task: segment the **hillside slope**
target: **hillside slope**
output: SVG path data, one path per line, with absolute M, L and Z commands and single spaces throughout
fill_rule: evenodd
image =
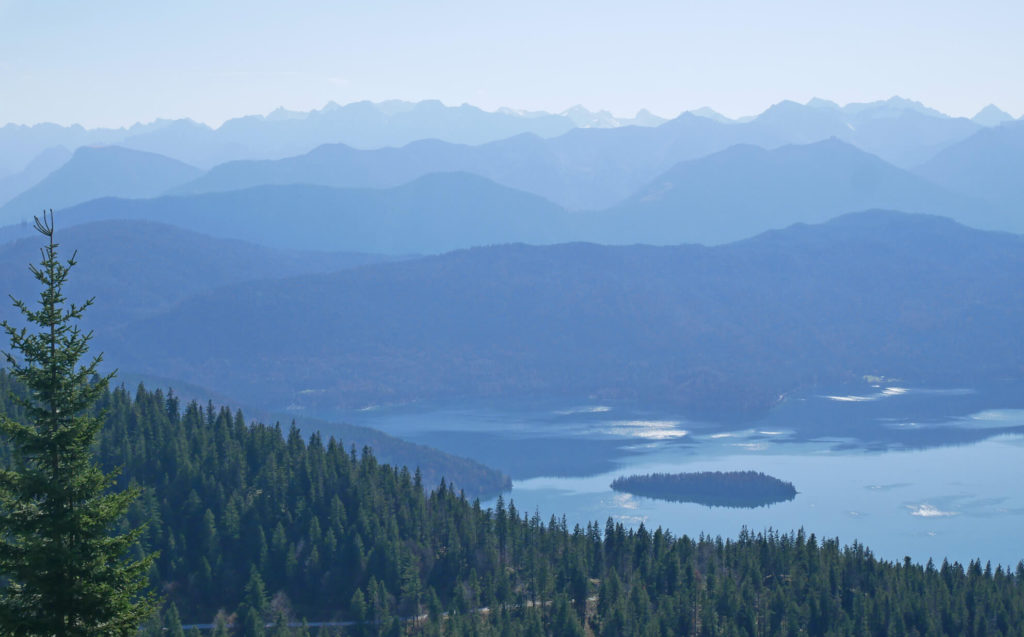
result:
M 1024 180 L 1021 175 L 1024 164 L 1024 121 L 1016 121 L 985 129 L 963 141 L 946 149 L 916 169 L 917 173 L 950 190 L 991 202 L 1005 213 L 1005 218 L 1011 222 L 1015 231 L 1024 231 Z
M 602 243 L 647 243 L 659 245 L 687 242 L 715 244 L 743 239 L 768 230 L 783 228 L 794 223 L 820 223 L 845 213 L 870 209 L 887 209 L 943 215 L 972 226 L 1005 229 L 1006 222 L 985 202 L 946 191 L 925 179 L 898 168 L 835 138 L 821 142 L 766 150 L 753 146 L 736 146 L 722 152 L 678 164 L 618 206 L 595 214 L 577 237 Z
M 193 179 L 201 173 L 199 169 L 164 156 L 112 146 L 79 148 L 69 160 L 29 189 L 16 196 L 0 208 L 0 224 L 20 223 L 45 209 L 59 210 L 82 202 L 105 196 L 116 196 L 134 198 L 155 196 L 168 189 Z
M 69 298 L 80 300 L 90 296 L 96 296 L 95 305 L 86 316 L 87 325 L 105 329 L 168 309 L 188 297 L 223 286 L 258 279 L 274 279 L 310 273 L 334 271 L 389 260 L 385 257 L 354 253 L 326 253 L 281 251 L 234 240 L 217 239 L 163 224 L 137 221 L 105 221 L 58 229 L 57 239 L 68 256 L 76 250 L 80 262 L 67 289 Z M 38 258 L 39 239 L 37 235 L 0 246 L 0 287 L 13 296 L 30 301 L 35 298 L 37 285 L 25 266 Z M 7 303 L 0 305 L 0 317 L 10 319 L 16 314 Z
M 350 251 L 398 254 L 441 252 L 462 247 L 517 241 L 545 244 L 569 238 L 568 216 L 561 208 L 539 197 L 500 186 L 474 174 L 429 174 L 410 183 L 390 189 L 343 189 L 301 185 L 264 186 L 229 192 L 142 200 L 100 199 L 64 211 L 65 224 L 112 218 L 158 221 L 225 238 L 235 238 L 281 248 Z
M 740 412 L 764 410 L 786 391 L 812 384 L 881 374 L 924 382 L 955 382 L 1021 373 L 1024 350 L 1018 327 L 1024 319 L 1024 238 L 978 231 L 935 217 L 875 212 L 850 215 L 819 226 L 797 226 L 721 247 L 608 247 L 580 244 L 533 247 L 515 245 L 459 251 L 441 256 L 280 281 L 243 284 L 189 299 L 165 313 L 132 323 L 102 341 L 111 361 L 123 368 L 180 377 L 263 407 L 304 406 L 314 411 L 378 403 L 474 398 L 527 400 L 548 397 L 671 403 L 694 412 Z

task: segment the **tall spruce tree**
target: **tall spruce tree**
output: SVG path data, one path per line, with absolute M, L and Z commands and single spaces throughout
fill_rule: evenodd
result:
M 145 590 L 153 557 L 130 557 L 142 529 L 118 534 L 114 528 L 138 494 L 133 489 L 111 494 L 113 478 L 95 465 L 91 450 L 102 420 L 86 414 L 105 391 L 111 376 L 97 376 L 101 355 L 84 362 L 92 333 L 83 333 L 77 324 L 93 299 L 79 305 L 67 301 L 62 290 L 76 257 L 60 262 L 53 236 L 53 213 L 36 219 L 35 227 L 47 240 L 40 265 L 29 268 L 42 287 L 37 309 L 13 299 L 28 327 L 17 327 L 3 320 L 12 351 L 4 353 L 10 372 L 28 392 L 18 399 L 30 417 L 27 425 L 0 417 L 0 430 L 12 453 L 11 465 L 0 470 L 0 575 L 6 578 L 0 591 L 0 634 L 64 636 L 127 635 L 135 633 L 141 623 L 154 612 L 155 598 Z

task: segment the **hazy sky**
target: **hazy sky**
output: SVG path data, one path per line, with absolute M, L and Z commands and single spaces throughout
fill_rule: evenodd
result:
M 271 0 L 120 0 L 0 0 L 0 123 L 77 122 L 93 127 L 186 116 L 215 125 L 232 116 L 267 112 L 279 106 L 306 111 L 332 101 L 437 98 L 448 104 L 471 103 L 490 110 L 501 106 L 558 111 L 577 103 L 626 115 L 644 107 L 665 116 L 706 105 L 732 116 L 756 113 L 778 100 L 823 97 L 844 103 L 903 95 L 956 115 L 970 115 L 991 101 L 1018 117 L 1024 112 L 1024 1 L 862 0 L 698 0 L 610 2 L 602 1 L 377 0 L 312 2 Z

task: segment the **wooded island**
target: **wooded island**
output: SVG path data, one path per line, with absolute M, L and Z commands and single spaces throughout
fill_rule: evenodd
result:
M 619 477 L 611 483 L 611 489 L 636 495 L 670 501 L 689 502 L 710 506 L 753 508 L 790 500 L 796 497 L 797 492 L 793 484 L 762 473 L 753 471 L 727 472 L 716 471 L 672 474 L 660 473 Z

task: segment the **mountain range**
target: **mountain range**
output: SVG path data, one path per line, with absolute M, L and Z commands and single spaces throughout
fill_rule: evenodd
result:
M 446 106 L 434 99 L 416 103 L 394 100 L 374 103 L 365 101 L 341 105 L 331 102 L 322 108 L 304 112 L 278 109 L 266 115 L 251 115 L 230 119 L 216 128 L 186 119 L 162 119 L 118 129 L 104 128 L 88 129 L 79 125 L 63 126 L 46 122 L 32 126 L 9 124 L 0 129 L 0 179 L 22 170 L 32 159 L 49 148 L 62 146 L 72 151 L 83 145 L 118 145 L 161 154 L 204 168 L 235 159 L 277 158 L 303 153 L 322 143 L 337 142 L 361 148 L 400 146 L 421 139 L 433 138 L 456 143 L 478 144 L 528 132 L 544 137 L 558 136 L 574 128 L 616 128 L 626 126 L 657 126 L 668 121 L 643 109 L 633 117 L 617 117 L 606 111 L 592 111 L 578 105 L 559 113 L 501 108 L 491 113 L 470 105 Z M 914 101 L 894 97 L 889 100 L 841 105 L 815 98 L 806 105 L 838 112 L 854 126 L 857 118 L 890 119 L 909 112 L 937 119 L 956 119 Z M 991 104 L 970 119 L 978 126 L 994 126 L 1013 119 L 1011 115 Z M 746 123 L 755 116 L 730 119 L 706 107 L 686 111 L 722 123 Z
M 1024 314 L 1024 237 L 970 229 L 938 217 L 886 212 L 856 213 L 819 225 L 798 225 L 718 247 L 685 246 L 507 245 L 457 251 L 442 255 L 283 278 L 254 279 L 197 290 L 172 291 L 198 269 L 169 248 L 142 271 L 138 256 L 109 249 L 109 261 L 95 274 L 78 278 L 109 305 L 96 308 L 97 319 L 127 307 L 119 328 L 97 332 L 96 345 L 122 371 L 180 379 L 265 409 L 291 408 L 301 414 L 329 413 L 332 409 L 382 403 L 449 400 L 613 400 L 671 404 L 690 413 L 760 413 L 789 390 L 870 376 L 898 377 L 919 384 L 961 382 L 1020 374 L 1024 343 L 1016 336 Z M 67 235 L 66 245 L 95 261 L 108 245 L 139 244 L 98 225 L 92 232 L 93 249 Z M 219 239 L 196 243 L 197 249 L 230 270 L 232 252 L 218 249 Z M 18 253 L 7 260 L 22 263 L 27 255 Z M 154 278 L 149 271 L 179 271 Z
M 976 200 L 988 198 L 982 188 L 949 188 L 942 171 L 930 166 L 940 152 L 960 147 L 970 154 L 974 137 L 999 137 L 1015 127 L 1015 122 L 987 128 L 964 118 L 950 118 L 915 102 L 895 98 L 882 102 L 841 106 L 818 99 L 804 105 L 783 101 L 748 121 L 730 120 L 703 108 L 655 126 L 619 125 L 613 128 L 585 128 L 582 120 L 566 128 L 566 133 L 549 137 L 528 133 L 475 145 L 423 139 L 398 147 L 363 150 L 347 144 L 324 144 L 306 153 L 270 160 L 226 162 L 203 173 L 168 157 L 202 152 L 205 127 L 185 120 L 133 127 L 122 142 L 133 147 L 82 147 L 65 164 L 61 146 L 50 147 L 22 173 L 0 180 L 1 223 L 18 223 L 45 207 L 65 208 L 91 199 L 110 196 L 135 197 L 226 191 L 256 186 L 305 184 L 347 188 L 399 186 L 433 172 L 472 172 L 505 186 L 541 196 L 569 210 L 601 210 L 618 205 L 643 191 L 680 162 L 702 158 L 744 143 L 767 149 L 839 139 L 900 167 L 914 169 L 947 190 L 956 190 Z M 334 135 L 315 122 L 375 120 L 383 130 L 413 138 L 424 130 L 401 124 L 403 117 L 470 135 L 470 121 L 486 121 L 497 137 L 514 131 L 514 127 L 502 129 L 492 117 L 530 123 L 536 128 L 551 115 L 504 110 L 490 114 L 469 107 L 449 108 L 435 102 L 334 105 L 312 113 L 275 112 L 268 116 L 234 119 L 217 128 L 218 139 L 234 146 L 276 137 L 275 127 L 311 126 L 305 139 L 294 131 L 279 134 L 295 143 L 290 150 L 312 146 Z M 957 174 L 969 182 L 972 159 L 968 156 Z M 48 144 L 58 138 L 53 126 L 39 126 Z M 165 150 L 168 143 L 182 148 L 161 158 L 151 151 Z M 23 129 L 9 126 L 0 130 L 0 137 L 11 131 L 25 133 Z M 79 139 L 94 133 L 72 129 Z M 986 121 L 998 119 L 989 108 Z M 990 202 L 1003 210 L 1007 201 Z M 985 180 L 998 173 L 986 170 Z M 570 111 L 582 117 L 580 108 Z
M 849 116 L 841 110 L 782 101 L 747 123 L 727 123 L 688 113 L 657 127 L 627 127 L 611 129 L 574 129 L 561 136 L 546 139 L 527 134 L 476 146 L 467 146 L 426 139 L 400 148 L 363 151 L 341 144 L 326 144 L 304 155 L 273 161 L 238 161 L 217 166 L 198 179 L 175 190 L 178 194 L 230 190 L 258 185 L 304 183 L 342 187 L 387 187 L 403 183 L 428 172 L 464 171 L 477 173 L 504 185 L 537 194 L 572 210 L 598 209 L 616 205 L 680 161 L 700 158 L 742 143 L 770 149 L 785 145 L 813 143 L 835 137 L 902 167 L 912 167 L 979 130 L 980 126 L 966 119 L 931 116 L 907 109 L 897 111 L 898 116 L 883 116 L 868 108 Z
M 680 162 L 621 204 L 601 211 L 570 212 L 536 195 L 502 186 L 472 173 L 428 173 L 394 188 L 334 188 L 302 184 L 258 186 L 226 191 L 138 200 L 100 198 L 60 212 L 61 223 L 75 224 L 104 219 L 139 219 L 165 223 L 220 237 L 240 239 L 285 249 L 339 250 L 393 254 L 429 254 L 467 247 L 515 242 L 542 244 L 584 240 L 614 244 L 725 243 L 798 222 L 820 222 L 851 211 L 878 208 L 942 214 L 976 227 L 1008 229 L 1012 222 L 986 202 L 942 189 L 922 177 L 900 169 L 836 139 L 769 150 L 740 145 L 699 159 Z M 31 231 L 27 226 L 5 230 L 11 236 L 21 236 Z M 309 175 L 329 177 L 331 173 L 310 171 Z M 381 171 L 394 164 L 382 160 Z
M 524 133 L 531 133 L 546 137 L 559 135 L 576 127 L 654 126 L 666 121 L 642 109 L 634 118 L 618 118 L 605 111 L 592 112 L 579 105 L 559 114 L 501 109 L 491 113 L 470 105 L 447 106 L 436 100 L 413 102 L 391 100 L 377 103 L 365 101 L 341 105 L 331 102 L 321 109 L 303 112 L 278 109 L 266 115 L 251 115 L 230 119 L 215 128 L 189 119 L 161 120 L 119 129 L 87 129 L 79 125 L 63 126 L 47 123 L 30 126 L 8 124 L 0 129 L 0 177 L 17 172 L 36 156 L 50 148 L 60 146 L 73 150 L 83 145 L 116 145 L 160 154 L 206 168 L 230 160 L 251 158 L 277 158 L 303 153 L 323 143 L 338 142 L 361 148 L 401 146 L 420 139 L 437 138 L 455 143 L 478 144 Z

